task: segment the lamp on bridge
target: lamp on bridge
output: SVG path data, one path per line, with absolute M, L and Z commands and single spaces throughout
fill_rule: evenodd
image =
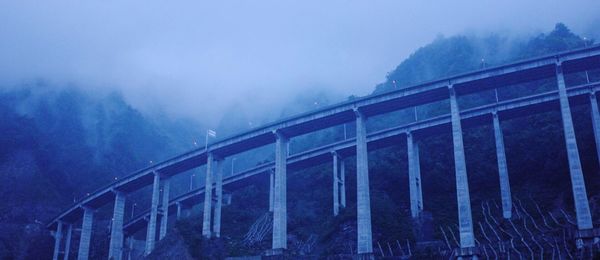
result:
M 207 150 L 208 144 L 208 138 L 211 137 L 216 138 L 216 131 L 209 129 L 208 129 L 206 134 L 205 145 L 205 150 Z
M 237 158 L 233 157 L 231 161 L 231 172 L 230 176 L 231 174 L 233 177 L 234 171 L 234 163 Z

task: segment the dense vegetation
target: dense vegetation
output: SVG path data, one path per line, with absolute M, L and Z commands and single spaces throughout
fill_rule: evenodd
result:
M 118 94 L 96 95 L 73 89 L 49 90 L 42 82 L 30 86 L 0 93 L 0 187 L 2 202 L 0 206 L 0 258 L 45 259 L 51 254 L 53 241 L 43 224 L 72 202 L 130 172 L 191 148 L 195 136 L 202 136 L 199 126 L 162 117 L 147 117 L 126 104 Z M 375 87 L 374 94 L 451 75 L 521 59 L 590 45 L 559 23 L 554 30 L 527 40 L 513 39 L 501 35 L 440 37 L 430 44 L 419 49 L 387 75 L 386 81 Z M 508 120 L 503 125 L 511 184 L 514 196 L 521 199 L 528 209 L 536 200 L 544 212 L 565 210 L 572 213 L 572 198 L 560 118 L 557 110 Z M 288 231 L 290 254 L 315 255 L 350 254 L 355 247 L 356 236 L 354 158 L 347 158 L 347 207 L 334 219 L 331 207 L 331 165 L 327 164 L 288 174 Z M 245 235 L 268 211 L 268 178 L 258 178 L 248 185 L 233 192 L 232 205 L 223 208 L 222 240 L 202 241 L 200 237 L 201 223 L 197 214 L 179 221 L 167 238 L 159 243 L 153 258 L 197 258 L 209 255 L 259 255 L 270 247 L 270 235 L 255 243 L 245 242 Z M 416 233 L 409 212 L 406 143 L 400 142 L 394 146 L 373 152 L 369 155 L 370 165 L 373 240 L 382 244 L 410 241 L 414 244 Z M 446 133 L 420 139 L 421 165 L 425 210 L 432 215 L 430 237 L 439 240 L 444 239 L 438 227 L 454 227 L 457 220 L 451 135 Z M 465 144 L 475 223 L 482 221 L 481 202 L 500 200 L 493 136 L 491 125 L 465 129 Z M 593 139 L 588 105 L 573 108 L 575 126 L 594 219 L 599 219 L 600 177 Z M 292 149 L 314 146 L 340 137 L 339 127 L 294 140 Z M 91 257 L 107 258 L 106 220 L 95 224 L 95 239 Z M 382 120 L 410 121 L 409 114 L 402 112 L 369 121 L 370 130 L 380 128 Z M 511 88 L 507 96 L 552 86 L 551 81 Z M 442 106 L 423 107 L 419 115 L 430 116 L 444 111 Z M 224 132 L 234 132 L 248 126 L 223 124 Z M 591 72 L 590 80 L 600 80 L 596 72 Z M 239 122 L 244 120 L 227 119 L 223 122 Z M 484 101 L 483 95 L 471 98 Z M 349 134 L 354 130 L 349 124 Z
M 164 118 L 147 118 L 129 106 L 116 93 L 99 98 L 75 89 L 57 91 L 51 90 L 41 82 L 32 87 L 0 93 L 0 132 L 0 189 L 2 200 L 0 204 L 0 258 L 21 258 L 42 259 L 47 258 L 52 249 L 52 240 L 45 229 L 45 223 L 74 201 L 119 178 L 148 165 L 149 160 L 161 160 L 192 147 L 184 138 L 194 135 L 190 124 L 186 125 Z
M 373 241 L 381 244 L 386 255 L 388 242 L 398 254 L 396 240 L 404 244 L 407 238 L 414 247 L 415 236 L 444 241 L 444 235 L 439 228 L 456 231 L 457 216 L 453 168 L 452 141 L 450 133 L 425 137 L 420 141 L 422 176 L 425 210 L 433 217 L 423 228 L 427 234 L 418 233 L 410 216 L 405 142 L 369 154 L 370 165 Z M 520 202 L 526 212 L 533 212 L 538 204 L 540 211 L 563 217 L 558 220 L 567 222 L 569 216 L 561 215 L 561 211 L 572 212 L 572 197 L 560 115 L 557 110 L 502 121 L 511 183 L 514 198 Z M 375 93 L 408 86 L 421 82 L 521 59 L 582 47 L 590 44 L 571 32 L 561 23 L 551 32 L 526 40 L 513 40 L 496 35 L 486 37 L 460 36 L 441 38 L 418 50 L 387 76 L 387 80 L 375 88 Z M 348 207 L 335 219 L 331 212 L 331 165 L 327 164 L 288 174 L 288 230 L 290 254 L 326 255 L 351 254 L 356 242 L 354 158 L 347 158 L 347 183 Z M 485 217 L 482 206 L 499 204 L 499 185 L 492 125 L 464 129 L 464 137 L 474 219 L 475 223 L 484 222 Z M 267 210 L 267 180 L 234 192 L 234 204 L 224 209 L 223 243 L 227 245 L 223 250 L 232 255 L 259 255 L 270 247 L 270 237 L 266 236 L 263 242 L 249 246 L 242 242 L 246 233 Z M 600 198 L 600 181 L 588 106 L 575 106 L 573 112 L 579 147 L 594 218 L 598 219 L 600 212 L 597 203 Z M 533 83 L 509 87 L 501 96 L 505 98 L 527 94 L 533 91 L 544 91 L 556 86 L 553 78 Z M 335 138 L 340 129 L 330 129 L 303 139 L 295 145 L 309 146 Z M 369 121 L 371 129 L 379 128 L 381 122 L 412 120 L 412 114 L 400 112 Z M 203 250 L 197 237 L 187 250 L 195 257 L 200 257 L 201 252 L 215 252 Z M 197 221 L 183 221 L 177 229 L 181 231 L 200 227 Z M 439 110 L 441 106 L 423 107 L 419 114 L 438 113 L 429 110 Z M 597 71 L 590 71 L 590 80 L 599 80 Z M 477 96 L 470 99 L 483 100 L 486 96 Z M 541 224 L 541 215 L 532 217 Z M 476 235 L 483 240 L 481 231 L 476 231 Z M 496 211 L 496 217 L 501 218 L 500 212 Z M 184 240 L 191 240 L 184 233 Z M 468 99 L 461 104 L 470 104 Z

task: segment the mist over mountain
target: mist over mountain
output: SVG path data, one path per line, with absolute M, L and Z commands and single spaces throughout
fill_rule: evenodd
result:
M 537 210 L 560 216 L 558 221 L 568 223 L 570 217 L 561 212 L 571 211 L 573 198 L 571 193 L 567 159 L 564 144 L 560 114 L 557 110 L 502 121 L 512 193 L 523 209 Z M 387 76 L 387 81 L 376 86 L 373 94 L 405 87 L 443 77 L 532 57 L 579 48 L 594 43 L 593 39 L 584 39 L 570 31 L 565 25 L 559 23 L 549 32 L 525 39 L 512 39 L 502 34 L 441 37 L 416 51 Z M 288 204 L 288 250 L 294 255 L 338 256 L 350 254 L 356 242 L 356 189 L 355 166 L 353 160 L 346 160 L 347 174 L 346 178 L 348 205 L 336 218 L 331 215 L 331 164 L 326 164 L 288 173 L 288 197 L 294 200 Z M 400 142 L 396 145 L 369 153 L 369 166 L 373 236 L 374 244 L 380 243 L 383 248 L 389 243 L 393 245 L 398 241 L 417 241 L 420 232 L 410 217 L 408 186 L 406 143 Z M 264 249 L 270 247 L 270 235 L 250 245 L 244 242 L 254 225 L 260 224 L 266 210 L 268 179 L 231 192 L 234 199 L 230 207 L 223 208 L 224 223 L 236 223 L 236 225 L 224 225 L 222 232 L 229 235 L 215 244 L 200 241 L 195 235 L 203 225 L 194 219 L 187 219 L 180 222 L 172 236 L 187 243 L 189 253 L 196 258 L 208 257 L 212 254 L 241 256 L 262 254 Z M 451 135 L 447 133 L 420 139 L 422 183 L 425 209 L 432 216 L 430 236 L 442 242 L 446 235 L 439 231 L 456 232 L 457 207 Z M 473 128 L 463 129 L 474 223 L 486 223 L 488 216 L 482 209 L 499 202 L 499 185 L 492 126 L 485 125 Z M 574 106 L 572 110 L 593 219 L 600 217 L 600 177 L 588 107 Z M 320 132 L 297 138 L 296 146 L 313 147 L 339 137 L 341 129 L 327 129 Z M 537 83 L 507 88 L 503 95 L 512 96 L 548 89 L 552 82 L 542 81 Z M 380 122 L 391 124 L 410 121 L 413 115 L 411 110 L 408 116 L 398 113 L 368 120 L 372 127 L 377 127 Z M 541 215 L 533 215 L 531 220 L 514 220 L 517 225 L 530 225 L 534 222 L 542 223 Z M 152 254 L 156 257 L 173 252 L 164 242 L 161 248 Z M 590 81 L 600 81 L 600 71 L 589 71 Z M 424 254 L 417 257 L 428 258 L 436 256 Z M 482 231 L 477 231 L 477 237 L 483 239 Z M 474 100 L 486 98 L 477 95 Z M 424 106 L 424 110 L 437 108 Z
M 0 230 L 3 230 L 0 245 L 1 258 L 21 257 L 12 254 L 30 252 L 35 259 L 37 249 L 30 248 L 22 232 L 24 227 L 33 224 L 42 224 L 69 204 L 84 197 L 98 188 L 148 165 L 151 161 L 158 162 L 193 148 L 193 142 L 200 134 L 201 128 L 188 121 L 179 121 L 160 116 L 150 117 L 143 115 L 124 102 L 120 95 L 115 93 L 96 97 L 77 88 L 65 88 L 59 91 L 39 83 L 33 86 L 0 93 L 0 128 L 3 134 L 0 138 L 0 185 L 3 201 L 0 205 Z
M 103 93 L 76 87 L 55 87 L 42 81 L 22 87 L 5 89 L 0 94 L 0 190 L 3 199 L 0 205 L 0 258 L 32 259 L 48 257 L 53 243 L 43 224 L 73 202 L 102 186 L 141 168 L 203 145 L 205 131 L 211 126 L 185 117 L 178 118 L 155 109 L 159 113 L 144 113 L 133 107 L 118 91 Z M 379 93 L 489 66 L 590 45 L 595 40 L 576 35 L 563 24 L 558 24 L 552 31 L 525 39 L 518 39 L 502 34 L 441 36 L 417 50 L 387 75 L 385 81 L 374 88 L 373 93 Z M 511 151 L 508 160 L 516 196 L 547 201 L 540 206 L 549 211 L 570 207 L 572 199 L 565 186 L 569 184 L 565 152 L 556 154 L 542 148 L 563 146 L 558 114 L 550 112 L 545 114 L 512 121 L 505 126 L 507 145 Z M 301 243 L 315 239 L 317 246 L 311 254 L 323 255 L 343 253 L 354 238 L 355 208 L 351 206 L 334 219 L 330 214 L 329 166 L 318 166 L 301 173 L 290 173 L 288 196 L 296 198 L 289 211 L 291 240 Z M 396 147 L 371 154 L 374 240 L 390 238 L 405 239 L 414 238 L 408 215 L 406 174 L 401 170 L 390 173 L 390 169 L 406 169 L 405 152 Z M 455 222 L 455 203 L 446 195 L 455 193 L 452 185 L 450 138 L 445 135 L 424 140 L 422 149 L 429 152 L 423 158 L 424 192 L 429 195 L 426 202 L 433 212 L 435 225 L 449 225 Z M 269 238 L 250 248 L 240 243 L 249 228 L 264 212 L 266 194 L 260 183 L 254 183 L 238 191 L 233 191 L 233 205 L 224 209 L 224 223 L 236 221 L 239 225 L 225 225 L 222 233 L 233 234 L 225 242 L 228 246 L 220 249 L 231 255 L 257 254 L 270 243 Z M 215 129 L 221 138 L 254 128 L 272 120 L 316 109 L 345 99 L 340 94 L 315 90 L 299 94 L 281 110 L 261 117 L 246 111 L 245 105 L 233 106 L 227 110 Z M 497 184 L 489 126 L 466 133 L 465 146 L 483 148 L 483 154 L 469 147 L 467 154 L 474 184 L 473 206 L 497 195 Z M 574 108 L 579 138 L 583 165 L 587 173 L 598 174 L 593 143 L 590 124 L 585 109 Z M 187 250 L 193 257 L 200 257 L 199 243 L 193 232 L 201 224 L 198 218 L 185 220 L 178 224 L 176 241 L 178 250 Z M 593 176 L 587 176 L 591 201 L 600 201 L 600 180 Z M 319 134 L 298 141 L 297 145 L 310 145 L 329 139 L 331 135 Z M 348 185 L 349 201 L 354 195 L 355 179 L 349 175 Z M 106 258 L 105 249 L 96 249 L 96 258 Z M 598 216 L 600 207 L 592 206 L 594 216 Z M 257 206 L 243 201 L 260 201 Z M 543 134 L 537 134 L 538 127 L 545 130 Z M 487 140 L 472 146 L 480 138 Z M 600 79 L 593 73 L 591 78 Z
M 271 0 L 252 2 L 240 0 L 206 3 L 185 0 L 177 4 L 134 0 L 124 4 L 117 1 L 79 2 L 57 0 L 48 2 L 4 1 L 0 5 L 0 88 L 21 87 L 23 82 L 41 79 L 53 86 L 63 87 L 71 85 L 88 90 L 120 93 L 130 106 L 144 113 L 154 113 L 157 108 L 172 116 L 194 118 L 215 129 L 225 113 L 238 107 L 252 119 L 269 113 L 273 120 L 299 95 L 316 88 L 324 88 L 334 96 L 365 95 L 372 91 L 372 86 L 384 80 L 386 72 L 391 70 L 416 49 L 429 43 L 439 34 L 450 36 L 462 34 L 484 35 L 491 33 L 505 34 L 512 38 L 524 38 L 548 30 L 558 21 L 563 21 L 580 34 L 589 38 L 597 37 L 599 5 L 593 0 L 573 0 L 566 4 L 562 0 L 533 1 L 511 0 L 492 2 L 469 0 L 430 3 L 419 1 L 380 0 L 376 3 L 340 0 L 326 1 L 279 2 Z
M 576 48 L 581 48 L 594 43 L 594 39 L 581 37 L 573 33 L 564 24 L 560 23 L 550 32 L 537 35 L 527 38 L 514 37 L 509 34 L 493 33 L 486 35 L 473 34 L 452 36 L 447 38 L 440 36 L 432 43 L 418 49 L 392 71 L 387 74 L 385 83 L 378 84 L 374 93 L 378 93 L 396 88 L 401 88 L 437 79 L 488 67 L 500 65 L 513 61 L 536 57 Z

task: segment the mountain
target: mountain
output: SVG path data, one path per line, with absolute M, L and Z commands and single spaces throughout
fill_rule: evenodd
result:
M 99 96 L 76 88 L 56 88 L 40 83 L 0 93 L 0 128 L 3 133 L 0 137 L 0 190 L 3 194 L 0 209 L 0 258 L 22 258 L 18 254 L 28 253 L 33 259 L 41 249 L 26 241 L 25 230 L 35 227 L 37 236 L 47 236 L 42 223 L 53 217 L 74 201 L 80 199 L 98 188 L 149 164 L 149 160 L 160 161 L 193 148 L 193 138 L 201 136 L 202 128 L 191 123 L 159 116 L 151 118 L 132 108 L 116 93 Z
M 433 80 L 483 68 L 487 66 L 499 65 L 515 61 L 582 47 L 593 44 L 593 40 L 586 40 L 570 31 L 564 24 L 558 23 L 550 33 L 542 34 L 526 39 L 518 39 L 499 34 L 491 34 L 486 36 L 470 35 L 460 35 L 447 38 L 440 36 L 431 43 L 418 49 L 392 71 L 387 74 L 386 81 L 376 86 L 374 93 L 378 93 L 397 88 L 401 88 Z
M 553 214 L 561 224 L 572 222 L 572 199 L 566 154 L 559 111 L 550 111 L 543 113 L 502 121 L 512 192 L 517 206 L 514 222 L 523 232 L 534 223 L 543 223 L 542 215 Z M 387 75 L 386 81 L 376 86 L 374 94 L 405 87 L 443 77 L 541 55 L 583 47 L 592 43 L 574 34 L 564 24 L 558 24 L 551 32 L 526 39 L 513 39 L 505 35 L 440 37 L 431 43 L 417 50 Z M 335 219 L 331 213 L 331 165 L 321 165 L 295 172 L 288 172 L 288 249 L 290 254 L 324 256 L 350 254 L 356 245 L 355 168 L 353 157 L 346 160 L 346 178 L 348 205 Z M 417 228 L 420 224 L 411 221 L 408 188 L 406 142 L 401 142 L 394 146 L 373 152 L 369 156 L 373 241 L 385 250 L 388 243 L 396 250 L 396 241 L 409 241 L 414 246 L 415 237 L 422 235 Z M 456 234 L 457 208 L 451 134 L 447 133 L 420 139 L 422 181 L 425 212 L 431 216 L 428 235 L 438 241 L 444 241 L 444 237 Z M 473 217 L 476 224 L 488 219 L 491 213 L 502 219 L 497 209 L 499 198 L 499 186 L 492 126 L 487 125 L 464 129 L 464 135 Z M 251 234 L 252 226 L 260 224 L 267 209 L 267 179 L 234 191 L 232 205 L 223 209 L 222 234 L 226 234 L 219 245 L 208 250 L 237 256 L 262 254 L 270 245 L 270 234 L 251 245 L 244 241 L 245 235 Z M 600 208 L 596 205 L 600 198 L 600 171 L 596 157 L 588 105 L 572 107 L 579 148 L 594 219 L 598 219 Z M 182 220 L 177 228 L 193 257 L 202 258 L 201 252 L 216 241 L 203 241 L 185 230 L 200 230 L 201 222 L 192 219 Z M 553 84 L 551 78 L 539 82 L 508 87 L 504 97 L 544 90 Z M 322 132 L 300 138 L 297 145 L 306 147 L 339 137 L 340 129 Z M 412 120 L 412 114 L 392 114 L 368 120 L 372 127 L 382 121 Z M 426 114 L 440 108 L 425 106 L 420 113 Z M 598 71 L 590 71 L 590 78 L 600 79 Z M 481 102 L 486 96 L 474 96 L 473 102 Z M 482 240 L 484 236 L 477 228 L 476 236 Z M 524 219 L 525 214 L 530 214 L 531 219 Z M 424 259 L 435 255 L 421 255 Z
M 130 106 L 119 93 L 98 94 L 76 87 L 52 86 L 44 81 L 0 91 L 0 178 L 0 259 L 46 259 L 52 253 L 53 241 L 43 225 L 66 207 L 94 190 L 136 170 L 194 148 L 193 142 L 199 139 L 202 144 L 206 127 L 192 120 L 174 119 L 164 115 L 146 115 Z M 374 87 L 375 94 L 477 69 L 592 44 L 592 40 L 585 41 L 562 24 L 558 24 L 551 32 L 526 39 L 516 39 L 500 34 L 439 37 L 429 44 L 417 50 L 387 75 L 385 82 Z M 526 208 L 532 208 L 535 200 L 543 212 L 555 212 L 572 207 L 572 196 L 569 192 L 568 170 L 558 112 L 554 111 L 503 122 L 510 177 L 514 196 L 523 200 Z M 356 223 L 354 163 L 350 157 L 347 161 L 347 185 L 348 207 L 335 218 L 331 215 L 331 165 L 322 165 L 301 171 L 288 173 L 288 198 L 294 198 L 288 204 L 288 231 L 291 254 L 322 255 L 350 254 L 355 245 Z M 201 221 L 196 216 L 178 221 L 175 231 L 159 244 L 151 257 L 158 258 L 169 256 L 202 258 L 201 251 L 224 255 L 257 255 L 270 247 L 270 235 L 259 241 L 250 243 L 244 239 L 253 224 L 261 224 L 268 209 L 268 179 L 258 179 L 237 190 L 227 191 L 232 194 L 232 205 L 223 208 L 222 240 L 207 243 L 200 238 Z M 418 235 L 409 216 L 408 185 L 405 142 L 374 152 L 369 155 L 374 242 L 394 243 L 413 239 Z M 423 190 L 426 210 L 432 215 L 433 237 L 442 241 L 441 226 L 452 230 L 457 220 L 453 168 L 452 140 L 449 133 L 420 140 Z M 465 144 L 475 222 L 482 221 L 484 202 L 497 201 L 499 192 L 492 129 L 489 125 L 465 130 Z M 573 107 L 573 114 L 586 181 L 595 220 L 600 212 L 600 177 L 592 134 L 588 107 Z M 218 128 L 219 138 L 261 125 L 263 119 L 250 118 L 238 107 L 233 107 L 225 116 Z M 333 101 L 325 93 L 310 93 L 298 97 L 280 116 L 288 116 L 329 104 Z M 293 139 L 291 150 L 310 147 L 341 138 L 341 127 Z M 398 113 L 369 121 L 374 126 L 385 120 L 410 120 L 409 115 Z M 103 244 L 94 248 L 93 258 L 105 258 L 107 246 Z M 248 156 L 258 160 L 269 157 L 273 151 L 260 151 Z M 515 94 L 530 90 L 530 85 L 510 90 Z M 95 224 L 95 230 L 105 230 L 106 222 Z M 426 108 L 421 113 L 431 114 L 436 108 Z M 349 136 L 353 135 L 354 127 L 348 123 Z M 591 72 L 590 78 L 600 79 L 597 72 Z M 478 95 L 474 101 L 485 99 Z M 148 202 L 142 195 L 138 200 Z

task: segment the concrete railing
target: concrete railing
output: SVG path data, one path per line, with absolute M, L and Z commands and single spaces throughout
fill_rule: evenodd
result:
M 94 210 L 115 201 L 109 256 L 119 259 L 122 255 L 123 229 L 129 234 L 144 226 L 139 224 L 148 219 L 147 228 L 146 254 L 153 250 L 158 211 L 162 212 L 160 238 L 164 237 L 169 212 L 180 212 L 182 204 L 196 196 L 205 196 L 203 236 L 220 235 L 220 215 L 223 185 L 228 185 L 260 173 L 272 172 L 270 188 L 270 207 L 274 213 L 273 242 L 273 253 L 280 253 L 287 248 L 286 187 L 286 168 L 301 168 L 334 160 L 334 215 L 338 212 L 337 208 L 345 206 L 344 157 L 356 155 L 359 187 L 357 191 L 358 241 L 357 253 L 372 255 L 370 208 L 368 185 L 368 162 L 366 154 L 369 150 L 394 144 L 391 140 L 404 137 L 408 140 L 411 207 L 413 216 L 418 216 L 423 207 L 421 193 L 418 148 L 412 137 L 452 129 L 453 137 L 457 184 L 457 198 L 459 205 L 460 252 L 474 252 L 474 237 L 472 228 L 466 166 L 462 141 L 462 126 L 490 123 L 494 124 L 504 212 L 510 212 L 510 188 L 506 171 L 503 141 L 499 118 L 517 116 L 528 110 L 535 111 L 560 108 L 569 158 L 570 171 L 579 227 L 584 230 L 593 228 L 579 161 L 570 111 L 569 100 L 579 102 L 588 100 L 592 106 L 595 138 L 600 142 L 600 118 L 594 96 L 599 84 L 592 83 L 566 88 L 564 74 L 600 68 L 600 45 L 587 48 L 519 62 L 451 77 L 411 87 L 349 101 L 279 121 L 211 144 L 207 149 L 197 149 L 138 171 L 118 181 L 100 189 L 73 205 L 49 223 L 48 228 L 56 231 L 56 249 L 60 250 L 63 226 L 69 227 L 83 218 L 82 236 L 79 253 L 80 258 L 86 258 Z M 460 110 L 457 99 L 462 95 L 503 88 L 510 85 L 529 82 L 545 78 L 555 78 L 557 89 L 544 93 L 495 102 L 474 108 Z M 366 118 L 402 109 L 423 105 L 442 100 L 450 100 L 449 114 L 417 121 L 371 133 L 366 132 Z M 356 121 L 356 137 L 292 155 L 287 154 L 287 140 L 300 135 L 346 123 Z M 221 171 L 223 158 L 266 145 L 275 142 L 276 151 L 275 161 L 266 163 L 223 179 Z M 206 181 L 207 187 L 187 193 L 172 200 L 168 198 L 169 180 L 172 176 L 206 164 L 207 168 Z M 152 208 L 125 225 L 121 220 L 126 194 L 153 184 Z M 166 192 L 160 197 L 161 184 Z M 216 206 L 212 209 L 213 197 L 216 197 Z M 214 221 L 211 213 L 214 209 Z

